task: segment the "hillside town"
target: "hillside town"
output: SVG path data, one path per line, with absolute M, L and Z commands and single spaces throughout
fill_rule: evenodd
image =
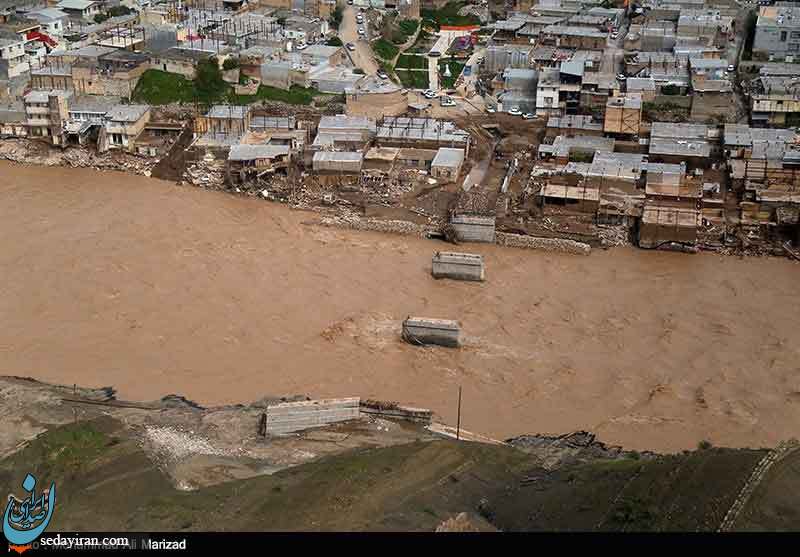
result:
M 89 166 L 135 172 L 193 186 L 229 191 L 316 210 L 343 220 L 403 223 L 457 241 L 496 241 L 496 232 L 565 240 L 593 246 L 635 245 L 641 248 L 800 256 L 800 71 L 800 5 L 793 2 L 718 0 L 540 0 L 449 2 L 429 0 L 3 0 L 0 17 L 0 157 L 19 162 Z

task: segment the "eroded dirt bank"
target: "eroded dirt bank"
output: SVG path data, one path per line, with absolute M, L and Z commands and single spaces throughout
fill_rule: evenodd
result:
M 797 325 L 798 264 L 782 259 L 739 259 L 714 255 L 689 255 L 618 249 L 582 257 L 476 245 L 463 248 L 485 256 L 488 281 L 481 285 L 432 280 L 429 271 L 431 253 L 447 245 L 425 240 L 303 225 L 316 217 L 276 205 L 173 185 L 142 177 L 82 169 L 24 167 L 1 163 L 0 168 L 0 277 L 0 374 L 24 375 L 55 383 L 116 387 L 121 398 L 146 401 L 174 392 L 209 405 L 255 400 L 265 393 L 304 392 L 316 397 L 357 395 L 433 408 L 444 421 L 454 423 L 458 384 L 464 387 L 462 427 L 496 437 L 590 429 L 604 441 L 635 449 L 668 451 L 694 447 L 702 439 L 729 446 L 770 446 L 797 433 L 800 420 L 799 331 Z M 463 349 L 417 348 L 401 343 L 399 323 L 408 314 L 460 319 L 467 342 Z

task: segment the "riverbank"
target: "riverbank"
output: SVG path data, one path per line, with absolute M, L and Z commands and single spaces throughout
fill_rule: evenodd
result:
M 4 281 L 0 305 L 6 324 L 0 332 L 1 374 L 31 376 L 51 383 L 114 386 L 125 400 L 151 400 L 176 391 L 203 404 L 227 404 L 258 398 L 258 393 L 307 393 L 313 397 L 359 396 L 432 408 L 443 422 L 454 423 L 458 387 L 463 386 L 462 427 L 501 439 L 532 431 L 557 434 L 581 429 L 593 431 L 606 442 L 640 450 L 672 451 L 695 447 L 701 439 L 728 446 L 771 446 L 795 434 L 800 412 L 800 383 L 795 370 L 800 333 L 794 325 L 799 265 L 783 258 L 740 259 L 710 254 L 687 255 L 620 248 L 580 257 L 473 244 L 468 249 L 486 258 L 487 283 L 465 284 L 432 280 L 429 268 L 432 253 L 448 244 L 423 239 L 305 225 L 315 215 L 271 204 L 122 173 L 0 164 L 0 228 L 6 240 L 0 263 Z M 461 350 L 411 347 L 400 340 L 400 323 L 409 313 L 461 320 L 466 342 Z

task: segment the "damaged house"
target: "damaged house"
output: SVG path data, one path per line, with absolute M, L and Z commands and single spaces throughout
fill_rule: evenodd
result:
M 235 185 L 262 178 L 273 174 L 277 171 L 287 172 L 291 159 L 291 150 L 289 146 L 283 145 L 257 145 L 240 144 L 231 146 L 227 160 L 227 176 L 230 184 Z

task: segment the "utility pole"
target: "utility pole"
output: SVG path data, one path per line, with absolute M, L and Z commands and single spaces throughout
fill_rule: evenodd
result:
M 458 403 L 457 418 L 457 437 L 456 435 L 457 440 L 460 440 L 460 431 L 461 411 L 462 389 L 459 385 Z

